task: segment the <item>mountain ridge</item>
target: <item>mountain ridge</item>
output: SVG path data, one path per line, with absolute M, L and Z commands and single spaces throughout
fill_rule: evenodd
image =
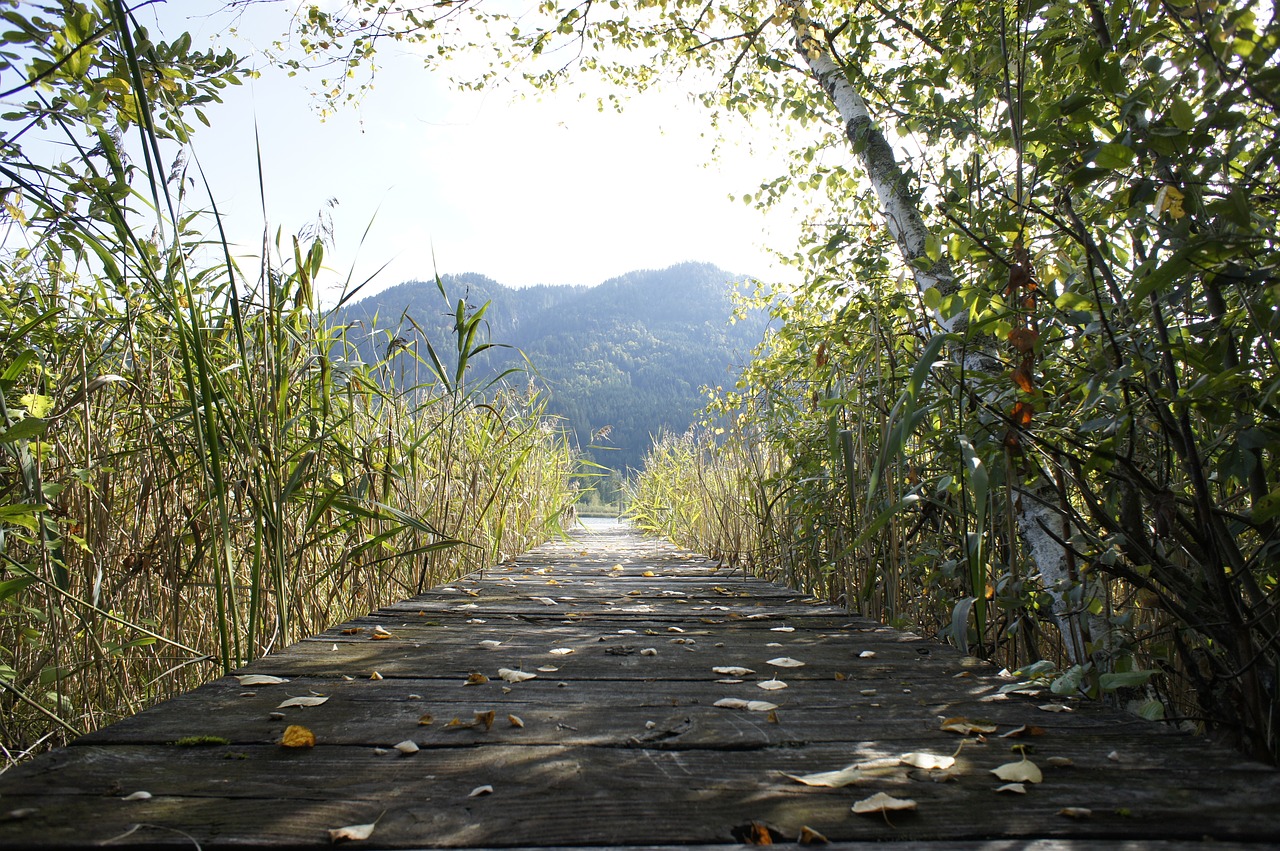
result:
M 406 281 L 342 308 L 339 321 L 367 332 L 360 352 L 367 363 L 393 339 L 407 346 L 424 335 L 449 370 L 456 367 L 453 327 L 459 298 L 473 311 L 487 304 L 483 319 L 493 347 L 470 364 L 471 381 L 483 381 L 528 359 L 535 369 L 531 381 L 548 392 L 548 413 L 562 418 L 582 453 L 594 463 L 616 471 L 638 468 L 652 436 L 664 431 L 684 432 L 704 405 L 702 387 L 729 384 L 761 338 L 768 318 L 756 311 L 733 324 L 733 286 L 753 279 L 729 273 L 709 263 L 687 262 L 661 269 L 640 269 L 611 278 L 594 287 L 545 285 L 513 289 L 479 273 L 443 274 L 438 281 Z M 596 444 L 595 435 L 608 434 L 608 443 Z

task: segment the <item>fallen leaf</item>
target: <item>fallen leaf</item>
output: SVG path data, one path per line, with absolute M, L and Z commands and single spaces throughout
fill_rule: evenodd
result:
M 355 635 L 363 632 L 363 627 L 350 627 L 340 630 L 340 635 Z
M 807 786 L 834 788 L 842 788 L 863 779 L 865 775 L 856 763 L 839 770 L 802 775 L 795 775 L 783 772 L 783 776 Z
M 757 687 L 766 690 L 779 690 L 788 688 L 788 685 L 784 682 L 774 678 L 769 680 L 756 683 Z
M 328 830 L 331 842 L 335 843 L 343 841 L 361 841 L 369 838 L 375 829 L 376 823 L 353 825 Z
M 277 708 L 299 707 L 313 707 L 321 705 L 329 700 L 329 696 L 300 696 L 287 699 L 277 706 Z
M 484 684 L 489 682 L 489 678 L 481 672 L 473 672 L 468 675 L 464 683 L 464 686 L 468 686 Z
M 486 711 L 474 711 L 474 726 L 482 726 L 487 731 L 491 730 L 495 719 L 495 710 L 490 710 Z
M 120 799 L 124 801 L 131 801 L 148 800 L 152 799 L 153 795 L 146 791 L 137 791 Z
M 550 655 L 560 656 L 569 655 L 575 652 L 572 648 L 560 647 L 549 650 Z
M 1040 705 L 1037 708 L 1043 711 L 1057 713 L 1069 712 L 1073 711 L 1071 707 L 1063 704 L 1057 704 L 1052 703 Z
M 543 596 L 532 596 L 529 598 L 546 606 L 555 606 L 559 604 L 554 599 Z
M 776 710 L 770 710 L 767 715 L 766 718 L 767 723 L 777 724 L 780 723 Z
M 483 640 L 479 642 L 479 645 L 488 649 L 496 649 L 501 646 L 502 642 L 501 641 L 491 640 Z
M 829 843 L 829 839 L 821 833 L 807 826 L 802 826 L 797 842 L 801 845 L 824 845 Z
M 788 668 L 794 668 L 803 667 L 805 663 L 789 657 L 777 657 L 766 662 L 766 664 L 777 667 Z
M 417 722 L 419 726 L 430 726 L 434 721 L 434 716 L 429 713 L 420 716 Z
M 419 746 L 414 742 L 410 740 L 405 740 L 393 746 L 393 748 L 405 755 L 410 755 L 416 753 L 420 750 Z
M 519 716 L 512 714 L 508 714 L 507 719 L 510 725 L 515 728 L 522 728 L 525 726 L 523 721 Z
M 780 626 L 769 629 L 773 632 L 790 633 L 795 631 L 795 627 L 785 626 Z
M 999 735 L 1002 738 L 1017 738 L 1041 736 L 1045 734 L 1045 729 L 1034 725 L 1023 725 Z
M 748 668 L 736 666 L 718 666 L 711 669 L 713 673 L 737 677 L 741 677 L 754 674 L 754 670 Z
M 943 720 L 940 726 L 940 730 L 967 735 L 974 733 L 986 734 L 993 733 L 998 729 L 996 724 L 988 721 L 978 720 L 973 720 L 963 717 L 952 717 Z
M 371 634 L 371 638 L 376 640 L 379 639 L 386 639 L 392 637 L 392 634 L 379 624 L 373 627 Z
M 742 709 L 750 711 L 759 711 L 766 712 L 778 709 L 778 705 L 763 701 L 749 701 L 736 698 L 723 698 L 716 701 L 713 705 L 720 708 Z
M 241 686 L 273 685 L 276 684 L 289 683 L 288 679 L 270 675 L 253 674 L 249 675 L 243 675 L 235 676 Z
M 1048 764 L 1054 767 L 1060 768 L 1067 767 L 1071 767 L 1075 764 L 1071 758 L 1059 756 L 1054 756 L 1047 759 Z
M 1015 782 L 1016 783 L 1010 783 L 1000 786 L 994 790 L 998 793 L 1007 793 L 1026 794 L 1027 790 L 1024 784 Z
M 741 843 L 747 845 L 763 846 L 775 844 L 775 835 L 780 841 L 783 837 L 767 825 L 757 821 L 753 821 L 734 827 L 731 831 L 731 835 Z
M 913 810 L 917 808 L 917 801 L 910 799 L 900 799 L 884 793 L 877 793 L 867 798 L 859 801 L 852 806 L 852 811 L 857 814 L 874 814 L 898 811 Z
M 284 747 L 293 748 L 310 748 L 316 745 L 316 738 L 313 732 L 305 726 L 297 725 L 289 725 L 284 731 L 279 744 Z
M 374 671 L 370 676 L 370 680 L 378 681 L 384 679 L 383 675 L 381 675 L 378 671 Z
M 546 665 L 544 666 L 540 666 L 536 669 L 540 672 L 547 673 L 551 673 L 559 671 L 559 668 L 556 666 Z
M 991 773 L 995 775 L 1000 779 L 1010 782 L 1021 782 L 1040 783 L 1043 779 L 1043 775 L 1039 767 L 1029 760 L 1025 759 L 1020 761 L 1007 763 L 992 769 Z
M 945 769 L 951 768 L 956 762 L 953 756 L 942 756 L 924 752 L 910 752 L 899 757 L 901 764 L 926 770 Z
M 506 668 L 500 668 L 497 673 L 505 682 L 516 683 L 522 682 L 536 678 L 537 674 Z
M 640 650 L 640 656 L 656 656 L 658 651 L 654 648 L 644 648 Z
M 1077 819 L 1090 818 L 1093 814 L 1091 809 L 1083 807 L 1065 807 L 1057 811 L 1059 815 Z
M 859 653 L 859 658 L 868 659 L 876 657 L 876 651 L 865 650 Z
M 650 570 L 644 570 L 641 575 L 644 577 L 655 577 L 658 575 L 654 571 Z
M 475 788 L 469 793 L 468 797 L 473 798 L 488 795 L 494 792 L 492 785 L 484 785 Z

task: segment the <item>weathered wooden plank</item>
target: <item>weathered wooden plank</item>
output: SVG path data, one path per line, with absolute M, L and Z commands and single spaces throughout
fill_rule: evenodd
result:
M 841 790 L 802 787 L 777 773 L 840 766 L 849 755 L 841 748 L 819 746 L 758 752 L 501 746 L 423 752 L 407 757 L 360 748 L 320 747 L 300 753 L 269 747 L 239 748 L 229 760 L 224 749 L 175 749 L 164 764 L 148 759 L 144 748 L 72 748 L 38 773 L 26 772 L 22 795 L 5 797 L 6 806 L 58 799 L 57 813 L 36 812 L 23 821 L 40 831 L 73 815 L 95 813 L 81 830 L 99 842 L 138 822 L 178 827 L 204 842 L 260 841 L 260 828 L 269 822 L 273 833 L 296 842 L 319 841 L 328 827 L 379 820 L 380 845 L 426 844 L 448 847 L 497 845 L 520 836 L 554 844 L 588 843 L 663 844 L 729 841 L 733 828 L 752 819 L 767 822 L 792 836 L 806 825 L 836 840 L 911 840 L 1079 836 L 1134 837 L 1180 835 L 1263 841 L 1274 838 L 1274 817 L 1268 812 L 1280 790 L 1273 780 L 1259 783 L 1258 771 L 1208 773 L 1188 768 L 1166 777 L 1105 776 L 1102 772 L 1052 771 L 1025 796 L 997 795 L 985 762 L 960 770 L 954 783 L 913 780 L 913 772 L 901 770 Z M 917 800 L 919 810 L 886 818 L 853 817 L 851 803 L 876 791 Z M 360 804 L 339 824 L 322 821 L 315 805 L 339 801 Z M 1092 816 L 1079 821 L 1058 814 L 1066 806 L 1089 808 Z M 119 799 L 140 789 L 155 796 L 146 802 Z M 492 785 L 491 795 L 469 798 L 474 788 Z M 207 811 L 210 799 L 226 802 L 217 814 Z M 275 802 L 268 814 L 255 809 L 264 800 Z
M 1044 699 L 998 693 L 1007 681 L 945 647 L 812 602 L 794 591 L 729 572 L 668 546 L 614 534 L 550 545 L 508 564 L 358 619 L 259 661 L 242 671 L 287 677 L 287 684 L 247 687 L 227 677 L 0 776 L 0 846 L 86 847 L 138 829 L 120 842 L 161 847 L 294 847 L 328 844 L 328 828 L 377 821 L 374 847 L 628 847 L 734 843 L 735 829 L 752 820 L 767 822 L 789 841 L 806 825 L 839 842 L 875 841 L 915 847 L 1127 847 L 1127 839 L 1176 847 L 1204 836 L 1265 844 L 1280 833 L 1280 774 L 1194 739 L 1081 703 L 1069 714 L 1040 711 Z M 957 755 L 950 783 L 931 772 L 898 766 L 841 789 L 807 788 L 785 777 L 913 751 Z M 1024 795 L 997 794 L 991 768 L 1019 757 L 1010 746 L 1024 745 L 1045 776 Z M 851 802 L 880 791 L 918 800 L 917 811 L 872 818 L 852 815 Z M 950 715 L 991 720 L 998 734 L 963 739 L 938 727 Z M 317 736 L 317 747 L 295 751 L 276 745 L 286 724 L 306 724 Z M 774 714 L 715 707 L 723 697 L 773 702 Z M 308 709 L 278 709 L 285 697 L 320 694 L 329 701 Z M 222 736 L 229 744 L 181 748 L 170 743 L 191 736 Z M 509 684 L 496 677 L 501 667 L 537 672 L 537 679 Z M 997 736 L 1024 724 L 1042 728 L 1042 735 L 1014 741 Z M 493 727 L 445 728 L 492 710 Z M 755 673 L 729 678 L 712 667 L 744 665 Z M 1059 814 L 1064 807 L 1087 807 L 1093 815 L 1077 820 Z M 407 757 L 390 747 L 406 739 L 421 749 Z M 462 684 L 473 670 L 493 678 L 480 686 Z M 145 802 L 119 799 L 141 789 L 154 796 Z M 781 656 L 804 661 L 803 668 L 770 663 Z M 789 687 L 767 691 L 758 685 L 776 677 Z M 1050 757 L 1069 758 L 1071 767 L 1053 767 Z M 487 784 L 493 794 L 468 797 Z

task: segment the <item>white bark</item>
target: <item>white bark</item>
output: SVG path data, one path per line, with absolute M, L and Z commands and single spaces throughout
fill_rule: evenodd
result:
M 796 49 L 839 113 L 847 136 L 872 186 L 889 231 L 894 238 L 921 294 L 932 287 L 944 296 L 954 293 L 958 286 L 945 253 L 929 262 L 926 249 L 930 234 L 916 204 L 907 190 L 907 177 L 897 163 L 892 147 L 875 123 L 864 100 L 832 56 L 828 46 L 806 14 L 802 0 L 782 0 L 790 11 Z M 1074 664 L 1084 661 L 1085 639 L 1079 618 L 1065 595 L 1072 583 L 1065 549 L 1052 536 L 1066 541 L 1070 535 L 1054 489 L 1046 484 L 1042 487 L 1015 490 L 1015 513 L 1023 543 L 1052 599 L 1054 615 L 1062 633 L 1069 658 Z M 995 358 L 980 351 L 966 354 L 963 365 L 970 371 L 991 375 L 1002 369 Z M 952 314 L 935 316 L 944 332 L 963 332 L 967 324 L 967 312 L 963 309 Z

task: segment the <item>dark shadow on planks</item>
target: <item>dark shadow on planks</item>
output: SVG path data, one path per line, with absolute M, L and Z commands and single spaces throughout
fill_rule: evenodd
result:
M 736 828 L 755 820 L 792 842 L 808 826 L 836 844 L 876 842 L 889 849 L 1182 848 L 1215 838 L 1214 849 L 1272 843 L 1280 836 L 1280 773 L 1199 740 L 1080 702 L 1062 714 L 1039 710 L 1048 698 L 998 694 L 1005 681 L 941 644 L 891 630 L 760 580 L 720 571 L 708 560 L 615 528 L 583 534 L 579 541 L 547 545 L 504 565 L 327 631 L 239 671 L 288 678 L 288 683 L 249 687 L 228 676 L 0 775 L 0 846 L 67 848 L 115 844 L 179 847 L 324 847 L 331 828 L 377 822 L 364 847 L 556 848 L 733 845 Z M 840 789 L 805 787 L 782 775 L 824 771 L 910 752 L 957 756 L 946 783 L 937 771 L 895 767 Z M 1024 794 L 1000 793 L 990 769 L 1016 759 L 1014 744 L 1027 744 L 1045 779 Z M 1001 734 L 1028 724 L 1045 731 L 1032 739 L 962 737 L 940 729 L 940 720 L 958 716 L 995 722 Z M 917 801 L 918 809 L 884 817 L 854 815 L 850 805 L 878 791 Z M 288 749 L 276 745 L 287 723 L 305 725 L 318 737 L 314 749 Z M 713 706 L 726 696 L 777 703 L 776 713 Z M 279 709 L 287 697 L 328 696 L 321 706 Z M 230 744 L 179 747 L 171 743 L 192 736 L 222 737 Z M 536 673 L 536 679 L 507 684 L 498 668 Z M 493 710 L 494 726 L 448 726 Z M 735 678 L 712 672 L 716 666 L 741 666 L 755 671 Z M 775 676 L 789 687 L 768 692 L 757 685 Z M 408 739 L 421 749 L 404 756 L 392 746 Z M 803 668 L 768 664 L 779 656 L 800 660 Z M 1092 811 L 1082 819 L 1059 814 L 1068 806 Z M 488 683 L 464 685 L 471 673 L 484 673 Z M 149 800 L 121 800 L 143 790 Z

